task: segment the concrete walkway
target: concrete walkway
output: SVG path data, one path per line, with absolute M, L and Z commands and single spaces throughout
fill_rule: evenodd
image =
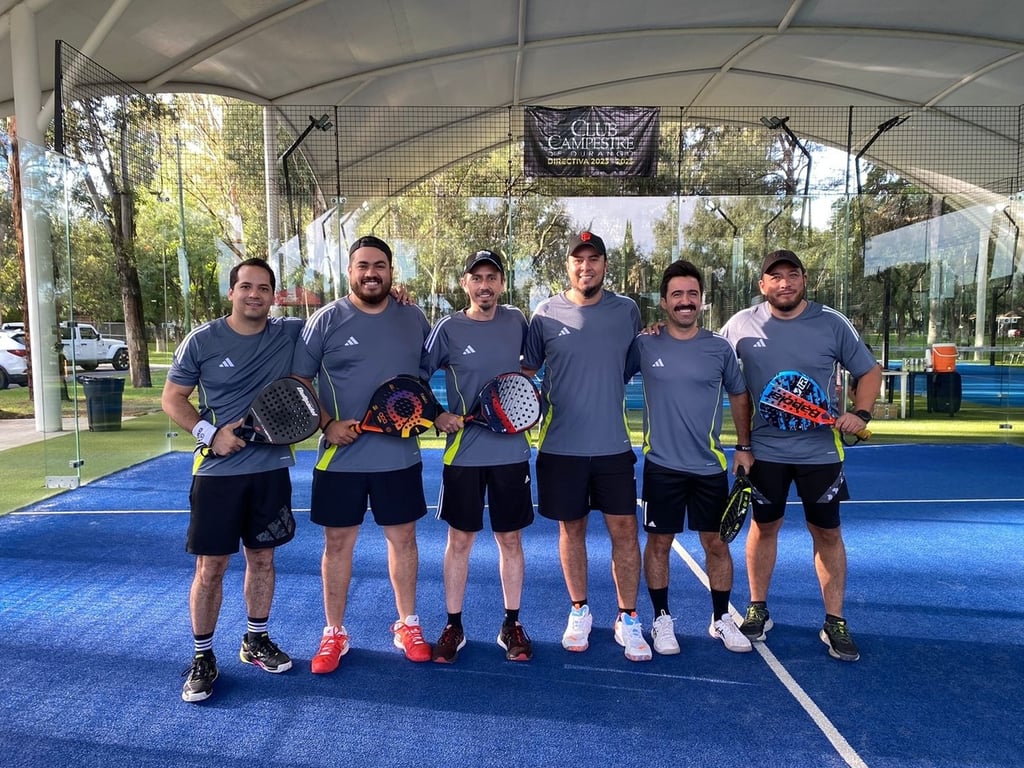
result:
M 0 419 L 0 451 L 49 439 L 59 438 L 74 433 L 75 421 L 73 417 L 63 418 L 63 431 L 44 433 L 36 430 L 35 419 Z

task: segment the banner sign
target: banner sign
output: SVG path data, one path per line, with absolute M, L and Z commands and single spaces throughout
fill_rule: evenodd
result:
M 643 107 L 584 107 L 564 109 L 526 107 L 524 111 L 524 170 L 528 176 L 592 177 L 654 176 L 656 172 L 660 109 Z

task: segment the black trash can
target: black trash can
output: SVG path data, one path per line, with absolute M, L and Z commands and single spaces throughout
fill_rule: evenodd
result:
M 104 377 L 81 375 L 76 378 L 83 388 L 86 401 L 87 418 L 90 431 L 113 431 L 121 429 L 122 411 L 122 401 L 125 379 L 120 377 Z

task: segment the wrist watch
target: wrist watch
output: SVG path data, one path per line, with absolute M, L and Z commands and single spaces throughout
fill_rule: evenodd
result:
M 859 418 L 866 423 L 870 422 L 872 418 L 872 414 L 868 411 L 863 409 L 853 411 L 853 414 Z

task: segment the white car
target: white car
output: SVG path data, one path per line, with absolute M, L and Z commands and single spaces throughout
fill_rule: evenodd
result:
M 24 343 L 24 334 L 19 332 L 0 333 L 0 390 L 6 389 L 13 383 L 22 386 L 26 386 L 28 381 L 27 362 L 27 353 Z

